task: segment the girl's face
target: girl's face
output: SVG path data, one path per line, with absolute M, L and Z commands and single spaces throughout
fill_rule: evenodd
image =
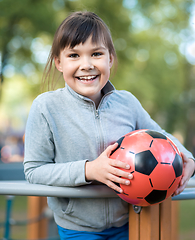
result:
M 101 98 L 101 89 L 104 87 L 108 80 L 110 75 L 110 70 L 112 66 L 113 62 L 113 56 L 109 54 L 107 47 L 102 43 L 95 44 L 91 42 L 91 37 L 89 37 L 84 44 L 77 45 L 73 48 L 66 47 L 65 49 L 61 51 L 60 56 L 55 58 L 55 64 L 58 70 L 63 73 L 64 80 L 74 91 L 82 95 L 91 99 L 98 105 Z

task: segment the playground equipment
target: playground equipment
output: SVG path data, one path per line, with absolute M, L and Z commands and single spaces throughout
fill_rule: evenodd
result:
M 57 187 L 34 184 L 29 184 L 24 180 L 23 167 L 22 163 L 16 163 L 18 164 L 13 164 L 6 168 L 6 165 L 2 164 L 0 170 L 0 195 L 4 195 L 7 197 L 6 216 L 4 228 L 5 228 L 4 240 L 11 240 L 10 231 L 11 223 L 10 221 L 11 217 L 12 205 L 14 197 L 12 196 L 28 196 L 28 219 L 36 221 L 28 226 L 28 239 L 48 239 L 48 234 L 47 227 L 49 223 L 44 217 L 43 213 L 47 205 L 46 200 L 46 196 L 70 197 L 73 198 L 87 198 L 118 197 L 116 193 L 111 189 L 102 185 L 73 187 L 75 188 L 67 187 Z M 178 240 L 178 221 L 177 200 L 182 200 L 195 199 L 195 176 L 189 180 L 188 186 L 180 195 L 170 198 L 159 204 L 152 206 L 142 207 L 129 204 L 129 240 Z M 56 238 L 49 238 L 49 240 L 56 240 Z
M 178 229 L 177 228 L 177 201 L 174 200 L 195 199 L 195 180 L 194 178 L 189 181 L 188 187 L 179 195 L 172 198 L 169 198 L 160 204 L 157 205 L 144 207 L 129 205 L 129 209 L 130 213 L 129 218 L 129 239 L 138 240 L 177 240 Z M 30 184 L 25 181 L 1 181 L 0 188 L 0 195 L 13 195 L 30 196 L 28 208 L 31 212 L 29 216 L 30 218 L 39 216 L 46 206 L 46 198 L 41 198 L 44 196 L 56 196 L 60 197 L 85 198 L 118 197 L 114 191 L 103 185 L 91 186 L 83 186 L 74 188 L 68 187 L 57 187 L 34 184 Z M 29 239 L 41 239 L 46 238 L 46 228 L 47 222 L 41 222 L 43 223 L 38 222 L 31 226 L 28 231 Z M 9 218 L 11 207 L 10 202 L 7 206 L 6 232 L 4 240 L 10 240 L 9 231 Z

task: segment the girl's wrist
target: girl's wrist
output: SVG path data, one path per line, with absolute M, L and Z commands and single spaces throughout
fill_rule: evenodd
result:
M 93 162 L 86 161 L 85 166 L 85 178 L 87 182 L 89 182 L 93 180 L 90 175 L 91 175 L 91 163 Z

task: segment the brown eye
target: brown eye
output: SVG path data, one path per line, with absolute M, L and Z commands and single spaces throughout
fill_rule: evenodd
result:
M 77 54 L 70 54 L 69 57 L 72 58 L 76 58 L 80 56 Z
M 100 52 L 96 52 L 91 55 L 97 57 L 102 55 L 102 53 Z

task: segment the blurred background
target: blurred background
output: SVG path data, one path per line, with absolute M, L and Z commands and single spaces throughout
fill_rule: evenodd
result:
M 82 0 L 0 0 L 0 82 L 0 133 L 1 161 L 6 162 L 22 161 L 23 151 L 22 138 L 29 109 L 34 98 L 41 93 L 40 87 L 43 70 L 50 50 L 53 37 L 57 28 L 62 21 L 71 11 L 84 10 L 94 11 L 105 21 L 111 30 L 119 62 L 117 73 L 111 79 L 116 88 L 129 90 L 140 100 L 144 107 L 161 126 L 169 132 L 176 134 L 189 150 L 195 152 L 195 110 L 194 106 L 195 100 L 195 1 L 189 0 L 114 0 L 96 0 L 90 1 Z M 64 87 L 63 81 L 56 87 Z
M 33 100 L 41 92 L 41 81 L 43 72 L 51 46 L 54 34 L 58 26 L 70 12 L 82 10 L 95 11 L 106 23 L 111 31 L 119 62 L 116 74 L 110 79 L 117 89 L 124 89 L 130 91 L 137 97 L 153 119 L 159 123 L 165 130 L 173 134 L 195 155 L 195 0 L 92 0 L 0 0 L 0 163 L 0 167 L 8 163 L 23 162 L 23 137 L 28 113 Z M 180 226 L 189 225 L 193 222 L 192 228 L 195 227 L 195 219 L 191 219 L 187 225 L 185 221 Z M 64 80 L 60 81 L 56 87 L 64 87 Z M 195 239 L 194 235 L 189 239 Z

